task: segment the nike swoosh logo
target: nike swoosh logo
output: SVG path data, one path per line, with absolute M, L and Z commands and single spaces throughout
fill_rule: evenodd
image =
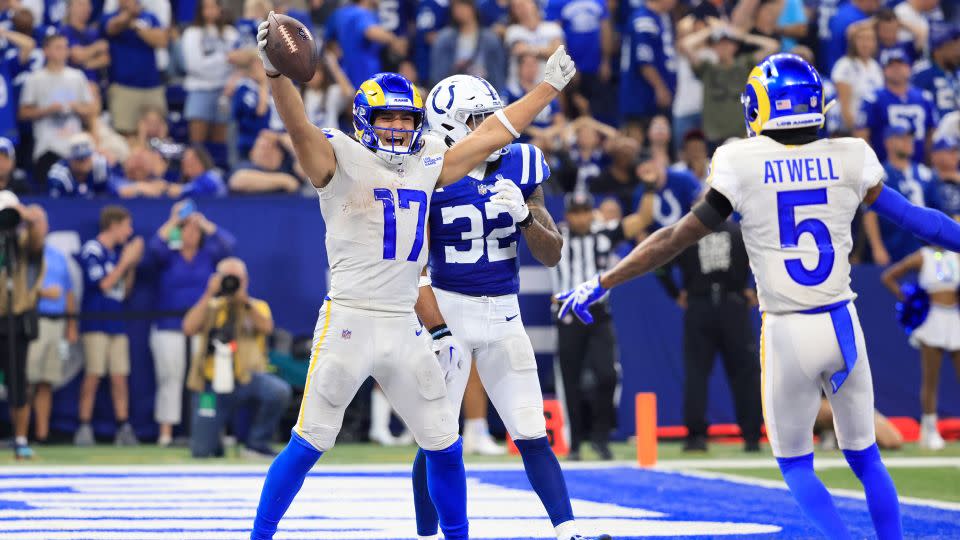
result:
M 508 322 L 513 320 L 514 319 L 519 316 L 519 314 L 515 314 L 517 315 L 509 316 L 505 317 Z
M 423 331 L 423 327 L 421 326 L 415 333 L 416 336 L 420 336 L 421 335 Z

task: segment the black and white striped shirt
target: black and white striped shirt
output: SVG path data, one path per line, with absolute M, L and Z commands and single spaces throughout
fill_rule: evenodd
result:
M 563 238 L 563 244 L 560 261 L 551 271 L 554 293 L 562 292 L 570 289 L 606 270 L 615 262 L 613 250 L 618 243 L 625 238 L 620 221 L 594 221 L 589 232 L 585 234 L 575 234 L 571 232 L 567 223 L 563 222 L 557 226 Z

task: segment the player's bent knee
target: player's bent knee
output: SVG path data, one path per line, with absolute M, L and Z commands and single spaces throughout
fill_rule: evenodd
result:
M 314 448 L 320 452 L 326 452 L 333 448 L 340 429 L 340 426 L 327 426 L 314 424 L 307 429 L 306 427 L 300 430 L 298 434 Z
M 529 440 L 541 438 L 546 436 L 546 429 L 545 420 L 542 407 L 523 407 L 515 410 L 513 414 L 514 429 L 511 435 L 515 440 Z

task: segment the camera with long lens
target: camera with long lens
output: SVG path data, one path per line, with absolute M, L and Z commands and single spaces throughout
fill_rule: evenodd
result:
M 220 289 L 216 296 L 231 296 L 240 288 L 240 278 L 234 275 L 226 275 L 221 279 Z

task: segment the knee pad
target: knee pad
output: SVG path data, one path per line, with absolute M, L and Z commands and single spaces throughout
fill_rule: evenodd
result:
M 538 407 L 525 407 L 514 409 L 511 413 L 515 432 L 511 433 L 514 439 L 521 440 L 539 439 L 546 436 L 546 426 L 542 406 Z
M 298 432 L 294 428 L 294 433 L 298 434 L 302 439 L 310 444 L 314 449 L 320 452 L 326 452 L 333 448 L 339 431 L 339 427 L 314 424 L 309 427 L 305 426 Z

